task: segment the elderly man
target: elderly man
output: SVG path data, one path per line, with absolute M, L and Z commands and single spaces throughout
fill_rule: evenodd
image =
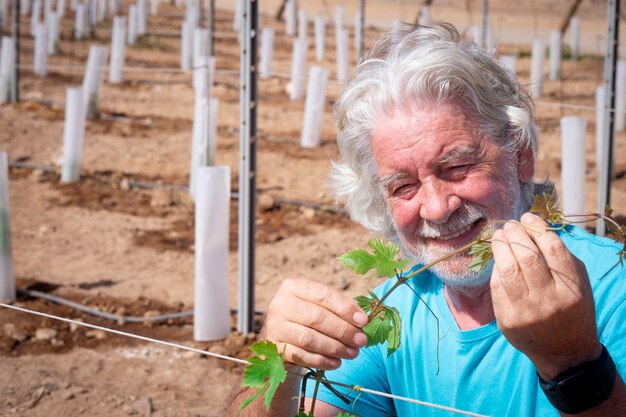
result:
M 351 218 L 397 244 L 417 267 L 431 262 L 478 238 L 488 225 L 501 225 L 492 238 L 494 261 L 485 271 L 473 273 L 467 268 L 472 259 L 467 252 L 449 258 L 400 287 L 385 302 L 399 310 L 403 324 L 400 349 L 388 358 L 385 345 L 364 348 L 366 316 L 354 301 L 319 283 L 300 280 L 286 280 L 270 304 L 262 337 L 285 347 L 286 360 L 296 366 L 326 369 L 328 379 L 488 416 L 626 416 L 626 390 L 622 376 L 626 370 L 626 271 L 617 263 L 621 246 L 573 226 L 556 233 L 529 211 L 532 193 L 550 191 L 552 184 L 533 184 L 537 137 L 532 102 L 514 76 L 473 43 L 461 43 L 459 33 L 449 24 L 431 27 L 407 27 L 382 37 L 359 66 L 336 105 L 340 159 L 330 177 L 338 197 L 344 200 Z M 449 416 L 451 412 L 366 393 L 349 392 L 349 405 L 322 386 L 315 409 L 316 417 L 334 416 L 342 410 L 361 416 Z M 259 404 L 241 415 L 294 416 L 300 379 L 295 372 L 279 389 L 269 413 Z M 392 279 L 375 290 L 379 296 L 394 283 Z M 233 410 L 248 393 L 240 391 Z M 497 222 L 514 219 L 521 222 Z

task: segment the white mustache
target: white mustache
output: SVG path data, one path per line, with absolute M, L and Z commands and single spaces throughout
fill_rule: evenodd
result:
M 488 211 L 481 207 L 473 205 L 464 205 L 455 213 L 453 218 L 449 219 L 445 224 L 437 224 L 424 219 L 416 232 L 417 237 L 433 239 L 441 239 L 445 240 L 454 238 L 468 231 L 477 221 L 488 217 Z

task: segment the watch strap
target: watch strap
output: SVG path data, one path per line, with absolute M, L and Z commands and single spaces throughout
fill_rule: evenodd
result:
M 615 382 L 617 371 L 613 361 L 605 346 L 602 346 L 602 353 L 598 359 L 582 363 L 566 370 L 549 381 L 545 381 L 538 373 L 540 386 L 551 404 L 558 410 L 568 414 L 575 414 L 583 412 L 600 404 L 610 397 Z

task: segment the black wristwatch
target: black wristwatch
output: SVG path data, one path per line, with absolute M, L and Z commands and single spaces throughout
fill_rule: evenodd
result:
M 602 354 L 598 359 L 580 364 L 563 372 L 550 381 L 545 381 L 538 374 L 540 386 L 551 404 L 558 410 L 568 414 L 575 414 L 583 412 L 600 404 L 610 397 L 616 378 L 616 367 L 606 348 L 602 345 Z

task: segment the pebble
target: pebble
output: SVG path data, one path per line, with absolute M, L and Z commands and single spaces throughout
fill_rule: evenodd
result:
M 78 328 L 83 327 L 79 325 L 74 323 L 70 323 L 69 326 L 70 330 L 72 333 L 76 331 Z M 74 319 L 75 321 L 82 322 L 83 320 L 79 318 L 78 319 Z
M 26 408 L 34 408 L 39 402 L 44 395 L 48 394 L 48 393 L 45 387 L 39 387 L 32 395 L 31 399 L 25 404 Z
M 268 194 L 261 194 L 258 199 L 258 204 L 259 208 L 263 211 L 268 211 L 272 210 L 275 206 L 275 198 Z
M 48 224 L 44 224 L 40 226 L 38 230 L 38 234 L 41 236 L 44 236 L 49 234 L 55 232 L 56 228 L 53 226 Z
M 150 417 L 153 411 L 153 407 L 151 398 L 147 397 L 140 397 L 133 403 L 132 407 L 140 416 Z
M 60 396 L 62 400 L 67 401 L 71 400 L 75 398 L 75 394 L 70 390 L 64 390 L 66 391 L 61 392 Z
M 169 190 L 165 189 L 156 189 L 151 192 L 151 198 L 150 203 L 151 207 L 169 207 L 172 203 L 172 199 Z
M 57 338 L 53 338 L 50 340 L 50 344 L 54 347 L 60 347 L 65 345 L 63 344 L 65 344 L 63 340 L 55 339 Z
M 32 180 L 36 182 L 38 182 L 44 179 L 45 172 L 42 170 L 38 169 L 34 169 L 31 173 L 29 177 Z
M 301 210 L 302 214 L 305 219 L 309 219 L 309 220 L 314 218 L 316 214 L 314 209 L 309 207 L 302 207 Z
M 56 337 L 58 333 L 55 329 L 45 328 L 40 328 L 36 330 L 35 335 L 35 339 L 38 340 L 50 340 Z
M 197 352 L 191 351 L 186 351 L 180 354 L 182 358 L 191 359 L 195 359 L 202 358 L 206 355 L 201 354 Z
M 12 323 L 6 323 L 3 327 L 4 334 L 8 337 L 18 342 L 22 342 L 28 338 L 28 335 L 24 332 L 16 328 L 14 324 Z
M 228 351 L 225 347 L 219 344 L 215 344 L 208 349 L 209 352 L 222 355 L 228 355 L 229 352 Z
M 126 191 L 130 190 L 130 182 L 128 178 L 124 177 L 120 182 L 120 184 L 119 186 L 121 190 L 125 190 Z
M 106 332 L 102 331 L 103 330 L 91 329 L 93 330 L 86 331 L 85 333 L 85 337 L 94 339 L 99 340 L 105 339 L 107 336 Z

